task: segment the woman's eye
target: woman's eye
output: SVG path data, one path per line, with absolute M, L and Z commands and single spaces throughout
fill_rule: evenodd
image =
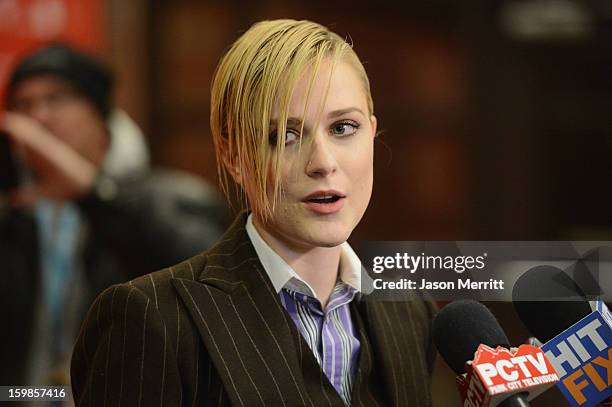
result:
M 345 136 L 353 135 L 357 130 L 360 126 L 356 123 L 350 122 L 341 122 L 334 124 L 331 129 L 331 131 L 334 135 Z
M 286 134 L 285 145 L 286 146 L 294 143 L 297 142 L 298 138 L 298 134 L 293 130 L 287 130 Z
M 286 133 L 285 142 L 285 146 L 291 145 L 292 144 L 298 141 L 299 137 L 299 133 L 295 130 L 291 129 L 287 129 L 285 135 Z M 278 134 L 276 130 L 275 130 L 270 134 L 269 139 L 270 145 L 271 145 L 275 146 L 278 141 Z

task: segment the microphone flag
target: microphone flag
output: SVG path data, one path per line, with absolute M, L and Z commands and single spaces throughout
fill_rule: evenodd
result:
M 527 393 L 527 399 L 531 400 L 558 382 L 559 378 L 550 362 L 545 356 L 544 352 L 536 346 L 525 345 L 509 350 L 503 347 L 492 348 L 482 343 L 477 349 L 474 360 L 466 363 L 466 374 L 457 377 L 457 383 L 462 402 L 464 407 L 490 407 L 497 406 L 514 394 Z
M 603 301 L 597 301 L 594 305 L 594 311 L 543 345 L 542 349 L 553 366 L 560 379 L 558 387 L 572 407 L 594 407 L 612 396 L 612 315 Z

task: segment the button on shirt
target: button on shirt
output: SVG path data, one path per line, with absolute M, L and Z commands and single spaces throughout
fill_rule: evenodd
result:
M 349 405 L 352 386 L 355 376 L 360 346 L 359 338 L 352 322 L 349 304 L 360 290 L 361 261 L 346 242 L 341 245 L 341 254 L 339 278 L 324 309 L 312 288 L 275 252 L 265 242 L 254 227 L 251 214 L 247 220 L 246 230 L 262 264 L 280 298 L 281 303 L 293 320 L 302 336 L 309 346 L 324 373 L 345 403 Z

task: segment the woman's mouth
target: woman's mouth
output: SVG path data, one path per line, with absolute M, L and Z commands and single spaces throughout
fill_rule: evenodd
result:
M 344 194 L 336 191 L 318 191 L 306 197 L 303 201 L 307 208 L 319 214 L 332 214 L 341 210 L 344 204 L 346 197 Z

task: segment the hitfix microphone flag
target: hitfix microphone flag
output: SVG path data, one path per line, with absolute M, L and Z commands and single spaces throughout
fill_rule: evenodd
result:
M 590 407 L 596 406 L 612 397 L 612 315 L 602 301 L 591 303 L 587 300 L 578 285 L 560 269 L 547 265 L 531 269 L 520 277 L 513 289 L 513 302 L 520 318 L 532 334 L 545 343 L 542 348 L 561 379 L 557 385 L 571 406 Z

